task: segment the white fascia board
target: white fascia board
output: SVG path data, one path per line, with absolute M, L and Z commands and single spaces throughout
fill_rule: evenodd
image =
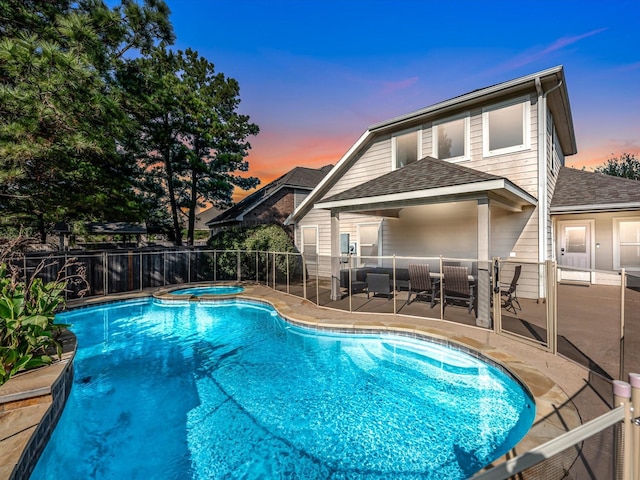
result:
M 531 82 L 535 82 L 535 79 L 544 77 L 558 73 L 562 71 L 562 66 L 557 66 L 546 70 L 535 73 L 492 86 L 441 102 L 414 112 L 400 116 L 391 119 L 371 126 L 368 131 L 373 131 L 415 119 L 421 116 L 441 110 L 449 107 L 463 104 L 477 99 L 482 97 L 496 93 Z
M 332 169 L 300 204 L 287 218 L 283 224 L 288 225 L 297 219 L 299 213 L 305 209 L 312 203 L 322 189 L 326 185 L 337 175 L 342 172 L 343 167 L 349 160 L 369 138 L 372 134 L 371 130 L 366 130 L 360 137 L 349 149 Z
M 640 202 L 632 202 L 630 203 L 598 204 L 574 206 L 557 207 L 553 207 L 549 210 L 551 214 L 587 213 L 614 211 L 621 211 L 628 210 L 632 211 L 636 210 L 640 210 Z
M 416 191 L 405 192 L 394 194 L 385 195 L 327 202 L 320 202 L 314 205 L 317 208 L 327 209 L 353 206 L 365 204 L 372 204 L 421 199 L 443 196 L 450 196 L 494 190 L 505 189 L 517 197 L 533 205 L 537 203 L 536 199 L 532 197 L 503 179 L 498 179 L 481 182 L 471 183 L 460 185 Z

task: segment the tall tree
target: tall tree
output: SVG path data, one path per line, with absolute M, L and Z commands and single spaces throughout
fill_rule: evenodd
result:
M 624 152 L 618 157 L 613 157 L 607 160 L 606 163 L 594 169 L 594 171 L 599 173 L 636 180 L 640 180 L 640 160 L 633 154 Z
M 42 242 L 46 240 L 47 226 L 55 221 L 109 215 L 124 219 L 138 216 L 137 203 L 129 183 L 131 170 L 118 150 L 119 141 L 129 135 L 130 122 L 121 107 L 122 96 L 113 80 L 113 72 L 128 50 L 147 51 L 160 39 L 173 40 L 173 31 L 168 20 L 169 10 L 162 0 L 149 0 L 142 6 L 127 0 L 110 10 L 99 0 L 68 1 L 0 0 L 0 169 L 2 180 L 0 195 L 6 202 L 3 212 L 11 215 L 16 221 L 36 223 Z
M 193 245 L 196 208 L 209 201 L 220 207 L 229 206 L 234 187 L 249 189 L 257 185 L 258 179 L 237 174 L 248 170 L 248 163 L 245 159 L 250 148 L 247 137 L 258 133 L 258 127 L 250 122 L 248 116 L 239 114 L 236 110 L 240 103 L 238 82 L 215 71 L 214 65 L 191 49 L 174 52 L 161 45 L 147 56 L 131 61 L 121 73 L 120 82 L 130 88 L 131 110 L 138 123 L 139 132 L 127 146 L 133 155 L 143 160 L 142 186 L 146 194 L 158 196 L 158 203 L 166 203 L 171 214 L 175 242 L 182 245 L 182 231 L 181 212 L 187 211 L 187 240 Z M 160 183 L 165 187 L 160 191 L 156 189 Z

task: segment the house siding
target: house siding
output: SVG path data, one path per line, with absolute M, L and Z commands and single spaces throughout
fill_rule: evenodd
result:
M 433 257 L 442 255 L 452 258 L 477 258 L 477 203 L 472 201 L 410 207 L 401 210 L 399 219 L 348 213 L 340 213 L 340 233 L 349 233 L 352 241 L 359 242 L 357 224 L 381 222 L 382 255 Z M 537 95 L 533 91 L 529 95 L 529 148 L 520 152 L 483 157 L 483 128 L 482 107 L 465 110 L 470 112 L 470 160 L 460 162 L 461 165 L 508 179 L 534 197 L 538 199 L 538 120 Z M 537 207 L 525 207 L 522 212 L 510 212 L 494 206 L 491 210 L 490 255 L 522 262 L 537 262 L 539 254 L 539 217 Z M 322 198 L 327 198 L 392 171 L 391 133 L 385 133 L 376 138 L 353 160 L 351 165 Z M 319 255 L 328 258 L 331 254 L 331 212 L 313 208 L 297 223 L 296 242 L 300 245 L 300 226 L 318 226 Z M 433 156 L 432 121 L 422 123 L 422 156 Z M 537 298 L 537 276 L 531 274 L 531 278 L 523 277 L 521 287 L 523 297 Z M 544 193 L 550 203 L 559 166 L 555 166 L 547 175 L 554 182 Z M 551 135 L 548 131 L 546 137 L 548 164 L 553 165 Z M 330 276 L 330 261 L 324 261 L 318 274 Z M 496 99 L 495 104 L 510 99 L 506 97 Z
M 391 135 L 386 135 L 377 139 L 357 158 L 355 162 L 326 194 L 325 198 L 342 192 L 358 185 L 379 177 L 391 171 Z
M 308 195 L 309 195 L 310 191 L 308 190 L 294 189 L 294 208 L 297 208 Z

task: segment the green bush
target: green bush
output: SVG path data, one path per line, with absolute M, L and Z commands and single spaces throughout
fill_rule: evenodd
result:
M 208 247 L 216 250 L 262 252 L 271 252 L 284 253 L 297 251 L 293 242 L 285 230 L 280 225 L 261 225 L 250 227 L 238 227 L 224 230 L 211 238 L 208 243 Z M 237 275 L 237 255 L 230 252 L 216 256 L 216 267 L 218 274 L 218 278 L 236 279 Z M 255 263 L 247 258 L 246 262 L 241 262 L 242 278 L 256 278 Z M 296 256 L 289 256 L 289 275 L 295 275 L 300 273 L 300 263 Z M 279 255 L 276 259 L 276 267 L 279 273 L 284 274 L 287 270 L 287 256 Z M 267 262 L 266 257 L 261 260 Z
M 56 352 L 59 357 L 63 348 L 56 338 L 56 333 L 66 325 L 54 325 L 55 312 L 64 302 L 63 294 L 66 283 L 57 281 L 44 284 L 41 279 L 33 279 L 30 283 L 16 282 L 5 264 L 0 264 L 0 361 L 2 365 L 0 369 L 0 385 L 20 371 L 41 366 L 52 362 L 51 354 Z

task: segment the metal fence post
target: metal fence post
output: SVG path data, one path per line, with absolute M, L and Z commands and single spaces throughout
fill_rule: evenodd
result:
M 634 460 L 634 480 L 640 480 L 640 373 L 629 373 L 629 382 L 631 386 L 631 399 L 633 410 L 633 414 L 634 418 L 631 426 L 632 430 L 633 450 L 632 456 Z
M 631 386 L 626 382 L 619 380 L 613 380 L 614 408 L 622 405 L 625 409 L 625 414 L 623 422 L 621 426 L 621 430 L 622 442 L 616 442 L 615 453 L 615 478 L 620 478 L 623 480 L 633 480 L 633 445 L 631 405 Z M 622 459 L 620 459 L 620 453 L 622 453 Z M 622 448 L 622 452 L 619 452 L 620 448 Z M 619 437 L 620 436 L 616 436 L 616 441 Z
M 256 283 L 259 284 L 259 253 L 256 249 Z
M 302 272 L 303 280 L 303 297 L 306 301 L 307 297 L 307 288 L 306 267 L 306 262 L 305 257 L 303 253 L 301 253 Z
M 624 375 L 624 359 L 625 337 L 625 301 L 626 279 L 626 273 L 625 268 L 621 268 L 621 292 L 620 297 L 621 301 L 620 310 L 620 339 L 619 346 L 620 344 L 619 373 L 619 379 L 622 380 Z
M 187 277 L 188 283 L 191 283 L 191 250 L 189 250 L 187 251 L 188 259 L 188 273 Z
M 65 275 L 66 278 L 68 275 L 67 265 L 68 257 L 67 253 L 65 251 L 64 257 Z M 68 290 L 65 286 L 64 292 L 65 300 L 68 300 Z
M 237 282 L 240 282 L 242 277 L 241 269 L 240 250 L 239 248 L 237 251 Z
M 287 292 L 289 295 L 290 291 L 290 277 L 289 266 L 290 256 L 289 252 L 287 252 L 285 253 L 286 257 L 286 270 L 287 288 Z
M 392 260 L 393 280 L 393 306 L 394 304 L 393 311 L 394 315 L 397 314 L 397 305 L 396 284 L 396 257 L 394 253 Z
M 546 298 L 547 306 L 546 310 L 547 318 L 547 347 L 551 354 L 557 354 L 557 350 L 558 312 L 557 308 L 558 304 L 557 299 L 558 299 L 557 266 L 556 262 L 548 259 L 545 263 L 545 270 L 546 276 L 544 276 L 546 285 Z
M 103 295 L 108 295 L 108 280 L 109 276 L 108 271 L 108 253 L 104 251 L 103 256 Z
M 139 288 L 141 292 L 143 289 L 143 255 L 141 250 L 139 253 L 139 279 L 140 286 Z
M 347 287 L 349 298 L 349 312 L 352 313 L 352 259 L 352 254 L 350 250 L 348 259 L 349 263 L 348 270 L 348 278 Z

